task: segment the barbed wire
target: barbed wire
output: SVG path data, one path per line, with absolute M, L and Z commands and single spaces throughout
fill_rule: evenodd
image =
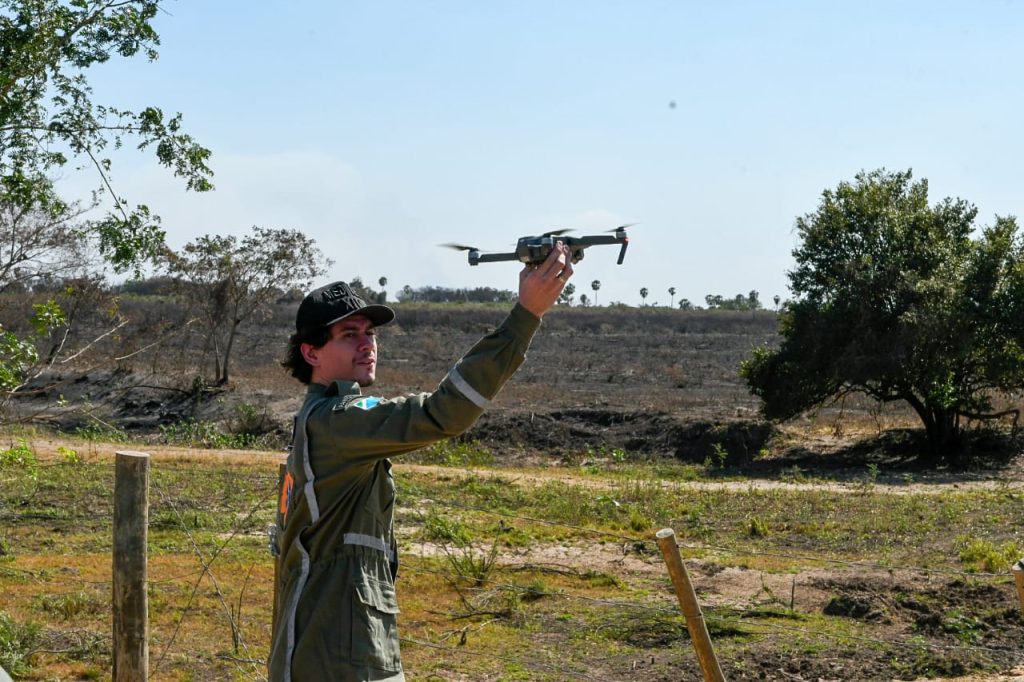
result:
M 1024 661 L 1024 652 L 969 644 L 947 645 L 922 641 L 908 641 L 896 639 L 882 640 L 864 636 L 828 633 L 774 623 L 754 622 L 739 618 L 743 611 L 734 607 L 704 605 L 704 619 L 733 625 L 750 626 L 795 632 L 817 638 L 865 642 L 887 646 L 894 645 L 917 649 L 974 651 L 987 653 L 1016 654 Z M 534 597 L 548 597 L 585 602 L 603 606 L 639 610 L 662 615 L 684 617 L 678 607 L 662 606 L 627 601 L 602 599 L 566 592 L 552 592 L 532 586 L 512 583 L 489 582 L 490 587 L 478 587 L 471 585 L 460 585 L 456 589 L 465 592 L 485 593 L 500 589 L 514 591 Z M 442 577 L 454 584 L 472 579 L 460 574 L 417 566 L 405 566 L 405 571 Z M 716 614 L 720 611 L 733 611 L 735 615 L 731 618 Z
M 810 561 L 845 566 L 853 568 L 869 568 L 886 571 L 903 570 L 909 572 L 976 578 L 1005 578 L 1011 575 L 1009 567 L 1004 573 L 961 571 L 950 569 L 939 569 L 872 562 L 855 561 L 776 552 L 770 552 L 747 548 L 738 548 L 702 543 L 692 543 L 684 544 L 676 542 L 678 547 L 687 551 L 702 550 L 712 550 L 726 553 L 789 559 L 796 561 Z M 623 535 L 616 533 L 533 517 L 523 516 L 472 505 L 443 500 L 427 496 L 419 496 L 419 498 L 445 507 L 488 514 L 495 516 L 575 530 L 588 534 L 610 538 L 633 544 L 655 544 L 653 539 Z
M 177 519 L 177 524 L 189 539 L 201 566 L 199 570 L 150 582 L 159 584 L 195 577 L 192 592 L 173 633 L 154 668 L 154 674 L 161 668 L 193 603 L 203 578 L 208 574 L 234 633 L 238 631 L 240 642 L 248 657 L 244 661 L 253 660 L 212 570 L 213 565 L 223 556 L 224 550 L 266 503 L 275 490 L 278 477 L 246 474 L 223 470 L 218 472 L 221 476 L 268 484 L 267 490 L 243 518 L 234 525 L 228 537 L 206 558 L 176 504 L 164 495 L 161 480 L 153 476 L 152 481 L 162 504 L 168 507 Z M 708 607 L 707 620 L 725 624 L 832 640 L 920 650 L 979 652 L 994 656 L 1020 657 L 1020 653 L 1011 650 L 970 644 L 949 645 L 921 640 L 882 640 L 860 635 L 832 633 L 776 623 L 758 622 L 716 614 L 721 607 Z M 839 565 L 855 569 L 871 569 L 891 572 L 896 571 L 970 578 L 1007 578 L 1009 573 L 980 572 L 839 559 L 805 554 L 795 554 L 709 544 L 676 542 L 679 548 L 688 551 L 709 551 Z M 448 508 L 491 515 L 502 518 L 561 528 L 587 535 L 612 539 L 629 544 L 653 545 L 652 539 L 503 511 L 417 494 L 418 499 Z M 621 608 L 640 609 L 664 615 L 680 615 L 677 609 L 627 601 L 603 599 L 567 592 L 554 592 L 511 583 L 494 583 L 491 588 L 461 588 L 470 590 L 507 589 L 540 596 L 581 601 L 617 609 Z M 40 519 L 53 523 L 84 520 L 95 521 L 112 519 L 112 513 L 59 517 L 43 514 L 0 514 L 0 520 Z M 454 653 L 463 653 L 523 664 L 522 660 L 459 648 L 448 647 L 403 636 L 402 641 Z M 568 674 L 587 680 L 601 680 L 582 672 L 562 669 L 534 661 L 533 665 L 553 673 Z M 409 572 L 442 576 L 454 580 L 461 579 L 457 574 L 416 566 L 404 565 Z M 192 473 L 192 467 L 161 464 L 160 470 Z M 236 662 L 239 672 L 252 678 L 252 672 L 243 669 Z M 88 585 L 107 585 L 101 581 L 81 581 Z M 70 466 L 66 463 L 55 463 L 51 466 Z
M 826 639 L 838 641 L 848 641 L 873 644 L 889 647 L 894 646 L 916 650 L 925 649 L 940 651 L 972 651 L 1011 656 L 1010 661 L 1024 660 L 1024 652 L 1005 648 L 997 648 L 966 644 L 956 645 L 949 645 L 929 642 L 924 640 L 916 640 L 910 641 L 898 639 L 883 640 L 860 635 L 834 633 L 812 630 L 777 623 L 755 622 L 725 618 L 709 613 L 704 613 L 705 620 L 749 627 L 758 627 L 790 633 L 796 633 L 818 639 Z
M 482 657 L 509 663 L 542 669 L 555 674 L 562 675 L 567 674 L 576 678 L 593 682 L 615 682 L 602 677 L 596 677 L 590 674 L 533 660 L 526 662 L 521 658 L 508 657 L 493 653 L 462 648 L 455 648 L 429 642 L 406 636 L 399 636 L 401 642 L 425 647 L 450 653 Z
M 173 503 L 169 503 L 178 518 L 179 524 L 191 542 L 202 567 L 193 585 L 192 591 L 169 641 L 153 669 L 152 675 L 159 670 L 165 658 L 171 649 L 197 593 L 204 576 L 209 575 L 216 594 L 226 613 L 233 635 L 249 657 L 249 652 L 240 628 L 236 622 L 212 571 L 212 566 L 224 550 L 238 534 L 242 527 L 267 501 L 275 491 L 271 487 L 238 523 L 229 535 L 214 551 L 208 560 L 204 557 L 201 549 Z M 236 661 L 236 666 L 242 674 L 248 675 L 247 671 L 243 670 Z M 163 498 L 162 491 L 157 487 L 157 493 Z M 265 679 L 261 674 L 257 679 Z

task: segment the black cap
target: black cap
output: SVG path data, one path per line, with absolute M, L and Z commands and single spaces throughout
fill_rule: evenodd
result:
M 321 327 L 327 327 L 347 317 L 357 314 L 365 316 L 376 326 L 387 324 L 395 318 L 395 313 L 390 307 L 378 304 L 368 304 L 352 290 L 346 282 L 335 282 L 312 291 L 301 301 L 296 317 L 296 330 L 301 333 Z

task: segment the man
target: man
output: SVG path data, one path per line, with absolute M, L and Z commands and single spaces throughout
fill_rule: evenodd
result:
M 278 511 L 276 544 L 279 555 L 277 617 L 271 641 L 270 682 L 404 681 L 396 624 L 397 606 L 394 581 L 399 563 L 393 525 L 395 491 L 389 458 L 466 431 L 521 364 L 541 318 L 557 300 L 573 271 L 570 250 L 560 242 L 542 264 L 525 267 L 520 274 L 518 303 L 495 331 L 481 339 L 452 369 L 433 393 L 390 399 L 362 395 L 361 389 L 374 384 L 377 358 L 374 328 L 394 320 L 394 312 L 386 306 L 365 304 L 343 281 L 312 291 L 300 304 L 284 367 L 309 387 L 305 401 L 298 413 Z

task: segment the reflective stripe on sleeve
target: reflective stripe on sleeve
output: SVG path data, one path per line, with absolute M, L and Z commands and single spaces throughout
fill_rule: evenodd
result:
M 314 486 L 315 477 L 311 465 L 309 456 L 308 437 L 306 430 L 306 423 L 309 415 L 312 411 L 321 401 L 317 401 L 310 404 L 308 408 L 300 416 L 298 426 L 301 430 L 303 446 L 302 455 L 302 463 L 306 480 L 304 487 L 305 496 L 308 506 L 311 518 L 310 525 L 314 524 L 318 522 L 319 518 L 319 509 Z
M 448 377 L 459 392 L 471 402 L 478 407 L 482 409 L 487 409 L 490 405 L 490 401 L 473 388 L 459 373 L 456 365 L 449 371 Z

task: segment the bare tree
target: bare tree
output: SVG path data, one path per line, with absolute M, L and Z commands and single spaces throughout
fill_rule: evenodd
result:
M 59 205 L 46 207 L 34 202 L 25 205 L 6 197 L 7 201 L 0 199 L 0 291 L 29 290 L 37 283 L 82 277 L 94 263 L 95 255 L 85 234 L 81 217 L 85 211 L 76 205 Z
M 207 330 L 207 346 L 214 354 L 216 384 L 228 383 L 231 353 L 239 326 L 245 321 L 263 312 L 281 291 L 296 287 L 306 289 L 312 280 L 333 264 L 324 257 L 311 238 L 296 230 L 255 227 L 240 241 L 234 236 L 207 235 L 187 244 L 179 255 L 168 251 L 166 267 L 169 273 L 179 278 L 191 302 L 199 309 Z

